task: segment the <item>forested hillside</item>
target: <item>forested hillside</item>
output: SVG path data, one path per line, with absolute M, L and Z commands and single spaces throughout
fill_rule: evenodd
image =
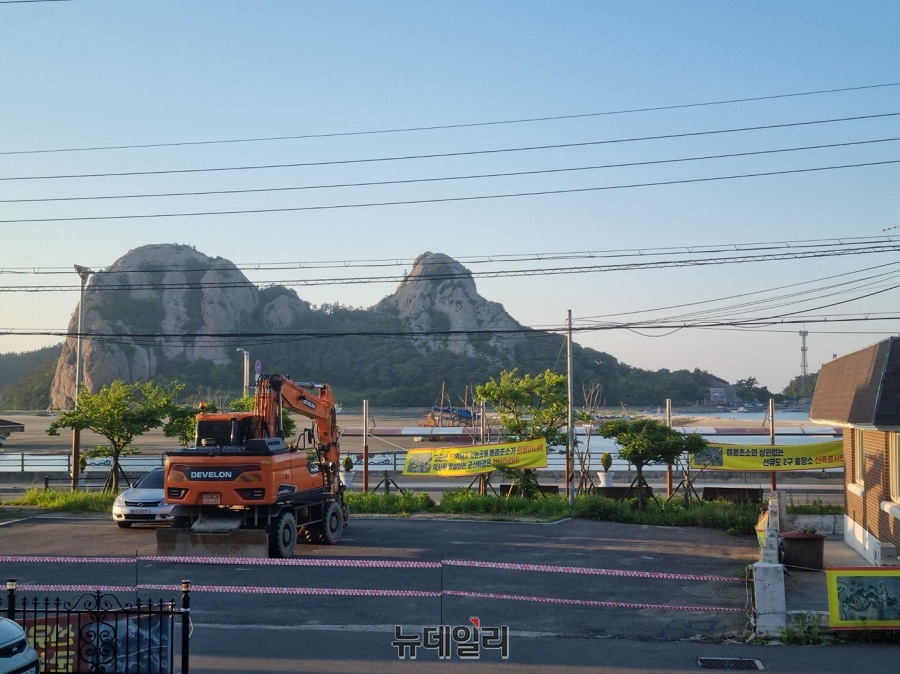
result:
M 48 408 L 50 400 L 50 386 L 62 348 L 60 344 L 29 352 L 0 354 L 0 409 L 11 410 L 42 410 Z
M 421 355 L 403 335 L 401 321 L 369 310 L 331 306 L 310 312 L 306 328 L 313 337 L 250 346 L 252 360 L 260 359 L 264 371 L 284 374 L 299 380 L 331 383 L 339 400 L 346 405 L 358 405 L 364 398 L 379 406 L 430 406 L 437 403 L 443 386 L 453 405 L 460 404 L 473 387 L 499 375 L 503 369 L 518 368 L 520 373 L 537 373 L 547 369 L 566 373 L 564 337 L 538 331 L 528 332 L 515 349 L 515 356 L 502 365 L 490 365 L 483 359 L 439 349 Z M 626 365 L 608 354 L 574 345 L 573 353 L 575 403 L 581 404 L 583 387 L 599 383 L 603 388 L 603 402 L 608 406 L 657 406 L 670 397 L 677 404 L 691 404 L 702 398 L 715 378 L 702 370 L 648 371 Z M 227 401 L 239 395 L 243 376 L 243 355 L 235 352 L 232 364 L 220 365 L 204 359 L 173 361 L 156 373 L 153 380 L 164 385 L 184 383 L 184 398 Z M 23 354 L 7 354 L 1 357 L 9 372 L 25 373 L 17 380 L 0 391 L 0 409 L 46 409 L 59 346 Z M 361 336 L 363 332 L 379 336 Z

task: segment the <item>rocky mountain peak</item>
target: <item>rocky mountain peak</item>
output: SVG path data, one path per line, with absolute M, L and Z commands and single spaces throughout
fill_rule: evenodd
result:
M 489 301 L 478 293 L 471 272 L 458 262 L 445 254 L 426 252 L 415 259 L 412 269 L 393 294 L 383 299 L 376 305 L 375 310 L 394 314 L 406 322 L 413 331 L 438 333 L 417 338 L 416 346 L 422 353 L 443 347 L 455 353 L 484 356 L 496 360 L 511 354 L 521 335 L 496 335 L 495 331 L 514 330 L 523 327 L 509 315 L 499 303 Z
M 277 333 L 303 329 L 313 309 L 291 289 L 275 286 L 258 290 L 230 260 L 210 257 L 189 246 L 173 244 L 145 245 L 128 252 L 107 269 L 93 273 L 85 290 L 82 350 L 83 358 L 83 390 L 94 392 L 117 379 L 132 382 L 187 371 L 191 363 L 202 361 L 222 366 L 239 364 L 233 341 L 202 338 L 206 335 L 227 335 L 245 331 Z M 522 336 L 514 331 L 523 328 L 498 304 L 479 296 L 471 272 L 448 255 L 428 252 L 420 255 L 396 291 L 368 310 L 401 320 L 405 330 L 424 333 L 412 343 L 422 355 L 440 349 L 481 358 L 491 364 L 506 363 Z M 68 409 L 74 405 L 76 337 L 66 339 L 51 388 L 51 407 Z M 77 333 L 78 311 L 76 306 L 68 331 Z
M 310 307 L 291 291 L 259 291 L 232 262 L 218 257 L 212 258 L 188 246 L 173 244 L 146 245 L 130 251 L 105 270 L 97 272 L 91 277 L 85 293 L 82 349 L 83 361 L 83 389 L 94 392 L 116 379 L 129 382 L 152 379 L 166 365 L 203 359 L 222 365 L 234 362 L 234 347 L 221 342 L 209 343 L 196 337 L 203 334 L 236 332 L 250 327 L 277 330 L 296 322 Z M 74 404 L 76 337 L 69 337 L 65 342 L 51 388 L 51 407 L 70 408 Z M 71 333 L 77 331 L 78 311 L 77 307 L 68 326 Z

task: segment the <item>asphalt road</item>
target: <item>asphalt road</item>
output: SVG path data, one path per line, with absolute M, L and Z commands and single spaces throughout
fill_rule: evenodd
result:
M 736 579 L 739 569 L 755 559 L 757 543 L 750 537 L 735 538 L 717 530 L 649 527 L 580 520 L 546 524 L 390 518 L 355 518 L 339 546 L 300 545 L 292 564 L 261 564 L 248 560 L 225 560 L 225 564 L 148 559 L 155 555 L 155 530 L 149 526 L 119 530 L 108 518 L 37 517 L 0 522 L 0 577 L 18 580 L 20 596 L 75 598 L 70 592 L 29 593 L 29 585 L 178 586 L 183 579 L 192 580 L 191 672 L 396 672 L 451 671 L 604 672 L 700 671 L 698 657 L 761 659 L 768 671 L 800 672 L 847 671 L 865 654 L 868 671 L 892 671 L 896 648 L 846 645 L 835 649 L 804 649 L 746 644 L 748 622 L 746 585 Z M 406 634 L 422 635 L 425 626 L 468 625 L 475 616 L 483 627 L 509 626 L 509 658 L 504 660 L 497 649 L 482 650 L 478 660 L 440 659 L 436 649 L 418 649 L 416 660 L 400 659 L 393 643 L 397 624 Z M 177 590 L 131 590 L 120 595 L 120 599 L 177 599 Z M 58 555 L 71 557 L 63 562 L 50 560 Z
M 235 638 L 255 652 L 245 634 L 262 632 L 275 639 L 285 658 L 296 660 L 309 654 L 308 644 L 321 642 L 328 631 L 332 647 L 313 649 L 317 656 L 335 657 L 344 651 L 333 639 L 333 633 L 342 634 L 338 642 L 363 636 L 376 643 L 370 655 L 397 662 L 397 651 L 391 644 L 396 624 L 414 632 L 430 625 L 468 625 L 474 616 L 485 626 L 509 626 L 511 653 L 516 653 L 516 643 L 533 638 L 631 638 L 667 640 L 707 637 L 719 640 L 742 635 L 748 624 L 746 588 L 736 578 L 739 569 L 753 559 L 755 542 L 711 530 L 678 530 L 576 520 L 547 524 L 421 519 L 354 519 L 339 546 L 300 545 L 295 559 L 315 562 L 313 566 L 259 565 L 250 560 L 217 564 L 147 560 L 155 554 L 155 531 L 150 527 L 121 530 L 106 519 L 41 516 L 0 525 L 3 577 L 17 579 L 20 593 L 27 596 L 29 585 L 175 586 L 189 578 L 197 589 L 191 594 L 195 658 L 233 652 Z M 655 574 L 717 575 L 728 580 L 672 580 Z M 36 563 L 30 556 L 76 556 L 85 560 Z M 379 567 L 382 562 L 425 562 L 425 568 Z M 396 590 L 410 591 L 411 596 L 382 596 Z M 599 571 L 572 574 L 566 567 Z M 438 654 L 421 650 L 419 661 Z M 300 588 L 311 594 L 290 594 Z M 514 565 L 537 565 L 538 570 Z

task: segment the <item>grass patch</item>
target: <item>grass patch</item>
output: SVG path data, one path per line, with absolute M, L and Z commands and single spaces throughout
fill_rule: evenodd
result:
M 497 518 L 520 517 L 552 522 L 567 517 L 647 525 L 685 527 L 693 526 L 722 529 L 733 535 L 753 535 L 758 516 L 756 504 L 717 501 L 709 502 L 693 502 L 690 508 L 686 508 L 682 500 L 665 501 L 660 499 L 646 503 L 642 511 L 638 511 L 636 500 L 619 501 L 596 495 L 576 497 L 574 508 L 570 508 L 564 495 L 548 495 L 530 499 L 489 495 L 483 496 L 464 488 L 445 492 L 438 506 L 426 492 L 382 493 L 345 491 L 345 499 L 352 514 L 405 514 L 434 512 L 458 515 L 472 514 L 492 516 Z M 110 513 L 115 493 L 54 490 L 32 488 L 16 499 L 3 502 L 2 506 L 31 506 L 50 511 Z
M 409 491 L 402 493 L 369 493 L 346 491 L 344 497 L 351 513 L 368 514 L 406 514 L 432 511 L 437 506 L 428 494 L 423 492 L 418 493 Z
M 31 488 L 24 493 L 21 498 L 5 501 L 3 505 L 16 505 L 33 506 L 52 511 L 81 512 L 111 512 L 112 506 L 117 494 L 107 492 L 57 491 L 59 490 Z
M 844 515 L 844 505 L 834 504 L 825 504 L 820 499 L 812 502 L 803 504 L 787 504 L 786 509 L 787 514 L 804 515 Z
M 441 512 L 452 514 L 469 514 L 506 515 L 538 518 L 544 520 L 557 520 L 570 515 L 570 509 L 563 495 L 550 495 L 529 499 L 513 497 L 509 498 L 491 495 L 481 495 L 465 489 L 455 489 L 444 493 L 439 508 Z
M 690 508 L 686 508 L 682 500 L 665 501 L 660 499 L 650 501 L 642 510 L 638 510 L 636 500 L 621 501 L 593 495 L 577 497 L 571 516 L 580 518 L 647 525 L 684 527 L 695 526 L 722 529 L 733 535 L 753 535 L 758 517 L 757 505 L 749 503 L 732 503 L 719 501 L 705 502 L 701 501 L 693 503 Z
M 780 630 L 782 642 L 786 645 L 820 645 L 826 642 L 826 636 L 822 627 L 820 614 L 815 613 L 803 613 L 795 616 L 794 621 L 784 627 Z

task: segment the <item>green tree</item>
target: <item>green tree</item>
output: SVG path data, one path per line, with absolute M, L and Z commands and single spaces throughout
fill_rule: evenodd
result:
M 566 443 L 566 429 L 568 406 L 566 376 L 547 370 L 537 375 L 517 376 L 515 370 L 501 372 L 499 380 L 494 379 L 476 388 L 476 400 L 485 402 L 496 410 L 505 435 L 511 440 L 524 440 L 545 438 L 548 445 L 561 445 Z
M 756 377 L 748 377 L 750 378 L 738 380 L 735 385 L 738 392 L 738 396 L 745 401 L 761 401 L 773 398 L 777 402 L 781 402 L 784 396 L 780 394 L 772 394 L 766 386 L 760 386 Z
M 255 409 L 255 398 L 252 396 L 243 396 L 233 400 L 229 403 L 229 410 L 233 412 L 253 412 Z M 282 430 L 285 438 L 291 438 L 295 433 L 297 426 L 296 422 L 291 417 L 289 412 L 285 411 L 282 415 Z
M 806 378 L 806 385 L 804 391 L 804 386 L 803 377 L 798 375 L 792 379 L 782 392 L 784 396 L 797 399 L 804 398 L 810 398 L 815 390 L 819 372 L 809 374 Z
M 162 426 L 165 437 L 177 438 L 182 447 L 189 446 L 196 436 L 196 416 L 199 411 L 199 407 L 194 405 L 173 405 L 169 411 L 168 421 Z M 212 403 L 206 403 L 204 412 L 218 412 L 216 405 Z
M 680 455 L 686 452 L 692 454 L 707 446 L 708 442 L 697 433 L 684 434 L 675 430 L 656 420 L 643 418 L 635 420 L 615 420 L 602 425 L 599 433 L 606 438 L 613 438 L 620 447 L 619 456 L 635 466 L 637 475 L 632 486 L 637 488 L 638 506 L 642 510 L 642 491 L 647 484 L 643 476 L 643 466 L 656 463 L 667 464 L 674 463 Z
M 61 428 L 90 430 L 106 438 L 110 444 L 112 465 L 103 491 L 118 491 L 121 471 L 118 459 L 134 438 L 153 428 L 161 426 L 171 410 L 174 398 L 181 386 L 177 386 L 169 390 L 161 388 L 152 382 L 137 382 L 129 384 L 116 380 L 95 394 L 80 392 L 77 409 L 62 412 L 57 420 L 52 422 L 47 432 L 51 435 L 58 435 Z
M 527 374 L 521 377 L 516 375 L 516 370 L 501 372 L 499 380 L 492 379 L 487 383 L 475 388 L 475 399 L 491 405 L 496 411 L 505 436 L 512 441 L 545 438 L 548 445 L 558 445 L 567 442 L 564 427 L 567 421 L 568 402 L 566 377 L 549 370 L 534 376 Z M 532 499 L 540 493 L 534 471 L 501 467 L 500 472 L 504 477 L 515 481 L 521 495 Z

